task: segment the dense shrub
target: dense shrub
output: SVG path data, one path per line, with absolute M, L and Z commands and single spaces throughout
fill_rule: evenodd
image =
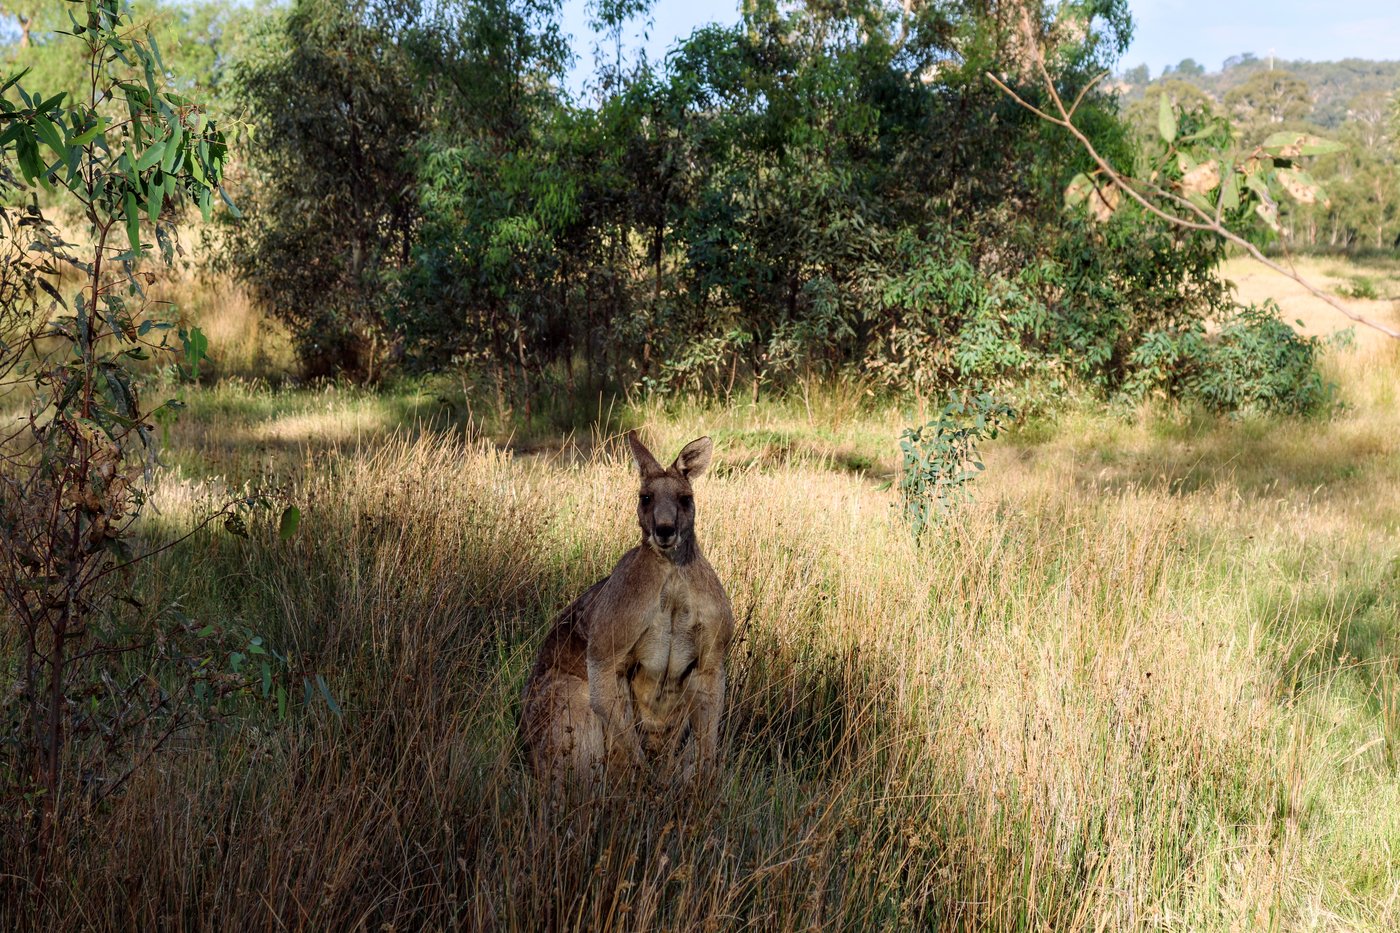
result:
M 1047 391 L 1075 381 L 1103 392 L 1185 389 L 1187 378 L 1150 373 L 1153 334 L 1190 335 L 1228 310 L 1216 237 L 1182 230 L 1126 204 L 1107 220 L 1065 210 L 1065 183 L 1089 165 L 1077 144 L 986 81 L 989 68 L 1015 79 L 1026 70 L 1018 17 L 1011 8 L 924 10 L 893 17 L 883 4 L 749 6 L 737 26 L 706 26 L 676 46 L 663 67 L 615 60 L 602 68 L 593 106 L 579 106 L 557 90 L 566 56 L 554 7 L 543 0 L 502 0 L 409 10 L 392 22 L 342 0 L 301 0 L 285 19 L 275 51 L 244 66 L 242 81 L 272 129 L 255 139 L 256 192 L 239 265 L 298 336 L 307 371 L 369 376 L 389 346 L 406 369 L 463 368 L 504 410 L 560 389 L 731 392 L 738 386 L 783 385 L 807 373 L 855 374 L 890 391 L 928 397 L 969 381 Z M 1065 8 L 1039 26 L 1063 90 L 1074 93 L 1117 54 L 1129 31 L 1125 8 L 1111 3 Z M 1132 165 L 1140 153 L 1112 98 L 1090 91 L 1075 116 L 1100 151 L 1119 164 Z M 1203 141 L 1220 131 L 1206 111 L 1181 114 L 1181 133 Z M 615 30 L 636 4 L 602 4 L 598 15 Z M 1219 406 L 1267 388 L 1221 385 Z
M 1280 318 L 1275 304 L 1237 308 L 1223 319 L 1219 330 L 1211 334 L 1199 325 L 1175 332 L 1160 329 L 1147 334 L 1132 355 L 1136 370 L 1128 390 L 1138 396 L 1155 391 L 1198 402 L 1214 412 L 1252 411 L 1303 414 L 1321 409 L 1330 399 L 1330 390 L 1315 366 L 1324 342 L 1317 338 L 1302 336 Z
M 255 133 L 249 143 L 246 183 L 234 192 L 246 219 L 231 228 L 226 255 L 267 308 L 291 329 L 304 372 L 310 376 L 342 374 L 359 379 L 377 378 L 392 340 L 385 323 L 385 280 L 407 261 L 417 214 L 415 175 L 408 157 L 425 124 L 422 101 L 414 92 L 406 57 L 390 39 L 388 28 L 367 7 L 338 0 L 299 0 L 287 12 L 270 18 L 253 53 L 234 67 L 236 92 L 251 112 Z

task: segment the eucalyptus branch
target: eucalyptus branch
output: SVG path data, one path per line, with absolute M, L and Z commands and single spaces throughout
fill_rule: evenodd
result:
M 29 708 L 20 742 L 25 792 L 41 792 L 33 819 L 33 842 L 40 851 L 49 852 L 60 842 L 73 759 L 65 750 L 75 736 L 70 707 L 93 660 L 137 651 L 145 640 L 118 636 L 96 625 L 108 607 L 125 597 L 130 580 L 117 572 L 168 550 L 239 505 L 231 501 L 178 539 L 131 557 L 135 525 L 148 503 L 139 479 L 150 466 L 146 419 L 159 408 L 143 404 L 141 375 L 129 366 L 131 356 L 171 347 L 154 339 L 175 325 L 149 317 L 164 304 L 149 297 L 141 286 L 152 281 L 137 265 L 149 251 L 149 233 L 164 245 L 168 226 L 160 210 L 178 192 L 191 193 L 207 217 L 221 178 L 228 150 L 208 119 L 166 88 L 159 52 L 120 2 L 84 0 L 86 23 L 74 36 L 85 46 L 89 75 L 86 98 L 64 104 L 62 94 L 23 110 L 5 93 L 13 86 L 24 104 L 44 96 L 25 93 L 13 78 L 0 93 L 0 112 L 8 116 L 0 158 L 16 160 L 15 184 L 24 192 L 58 186 L 82 204 L 88 236 L 70 252 L 40 212 L 35 219 L 51 257 L 30 262 L 22 253 L 11 267 L 70 311 L 66 317 L 43 315 L 42 336 L 55 346 L 40 352 L 26 374 L 35 394 L 26 418 L 0 429 L 6 493 L 0 500 L 0 594 L 27 645 L 23 685 Z M 73 301 L 64 301 L 48 278 L 54 258 L 83 273 Z M 125 101 L 130 116 L 111 123 L 99 112 L 109 100 Z M 146 90 L 123 79 L 135 59 L 146 70 Z M 129 725 L 120 710 L 110 723 L 118 733 Z
M 1350 310 L 1340 299 L 1315 285 L 1294 270 L 1270 259 L 1256 245 L 1225 226 L 1220 208 L 1213 216 L 1185 199 L 1156 187 L 1143 184 L 1117 171 L 1073 120 L 1074 114 L 1087 92 L 1103 75 L 1096 76 L 1078 95 L 1071 106 L 1066 106 L 1045 64 L 1039 43 L 1023 10 L 1022 26 L 1030 54 L 1041 85 L 1053 105 L 1053 114 L 1029 102 L 993 73 L 987 72 L 986 77 L 1019 105 L 1040 118 L 1069 132 L 1091 159 L 1111 185 L 1154 216 L 1177 228 L 1212 233 L 1242 250 L 1257 262 L 1295 282 L 1354 322 L 1373 329 L 1393 339 L 1400 339 L 1400 330 Z M 1192 211 L 1201 219 L 1195 220 L 1161 209 L 1138 186 L 1155 188 L 1154 194 Z

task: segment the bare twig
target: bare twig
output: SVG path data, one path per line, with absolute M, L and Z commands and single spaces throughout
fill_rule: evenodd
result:
M 218 519 L 230 516 L 238 502 L 243 501 L 244 496 L 226 502 L 218 511 L 208 514 L 182 535 L 150 549 L 124 562 L 105 566 L 88 579 L 88 583 L 95 583 L 114 573 L 143 562 L 160 553 L 165 552 L 191 538 Z

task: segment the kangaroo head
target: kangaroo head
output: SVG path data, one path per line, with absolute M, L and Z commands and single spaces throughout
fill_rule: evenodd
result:
M 644 544 L 663 557 L 677 564 L 685 564 L 693 557 L 695 549 L 695 509 L 691 482 L 707 469 L 712 453 L 712 441 L 706 436 L 686 444 L 670 467 L 663 468 L 633 430 L 627 437 L 640 474 L 640 484 L 637 513 Z

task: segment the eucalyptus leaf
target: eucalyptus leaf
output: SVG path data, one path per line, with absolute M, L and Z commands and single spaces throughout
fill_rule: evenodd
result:
M 1158 129 L 1162 139 L 1169 144 L 1175 140 L 1178 132 L 1178 123 L 1174 108 L 1167 94 L 1161 92 L 1159 100 Z
M 167 141 L 157 140 L 151 144 L 136 162 L 136 172 L 144 172 L 157 164 L 164 157 L 167 146 Z
M 1342 151 L 1347 147 L 1343 144 L 1306 133 L 1291 131 L 1275 132 L 1267 137 L 1262 145 L 1265 152 L 1281 158 L 1291 158 L 1329 154 Z
M 84 146 L 91 142 L 100 134 L 104 131 L 108 122 L 106 118 L 102 117 L 98 117 L 90 127 L 77 136 L 70 139 L 68 145 L 78 147 Z
M 134 192 L 128 188 L 124 198 L 124 214 L 128 238 L 133 255 L 140 255 L 140 211 Z
M 289 506 L 282 512 L 279 522 L 279 538 L 284 541 L 290 539 L 296 532 L 299 526 L 301 518 L 301 511 L 295 506 Z
M 62 157 L 66 157 L 67 148 L 64 144 L 62 136 L 51 120 L 41 112 L 34 114 L 34 126 L 39 137 L 53 152 Z

